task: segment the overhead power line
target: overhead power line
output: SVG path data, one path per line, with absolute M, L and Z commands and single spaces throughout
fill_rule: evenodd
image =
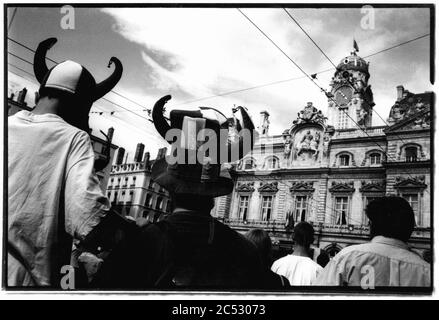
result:
M 318 87 L 320 91 L 324 92 L 327 97 L 337 106 L 339 110 L 342 110 L 347 117 L 361 130 L 363 131 L 366 136 L 378 146 L 389 159 L 397 160 L 390 155 L 381 145 L 374 141 L 367 131 L 352 118 L 344 109 L 339 107 L 341 106 L 333 99 L 332 95 L 323 88 L 316 83 L 299 65 L 280 48 L 265 32 L 261 29 L 246 15 L 238 8 L 236 9 L 257 29 L 285 56 L 308 78 L 310 79 L 312 83 Z M 413 178 L 408 172 L 409 177 Z M 429 194 L 428 190 L 425 191 Z

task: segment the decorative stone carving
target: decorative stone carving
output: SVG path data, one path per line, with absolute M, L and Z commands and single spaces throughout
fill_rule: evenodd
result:
M 384 181 L 362 181 L 361 184 L 360 192 L 364 193 L 369 192 L 385 193 L 386 190 L 385 183 Z
M 398 189 L 404 189 L 402 188 L 409 189 L 423 189 L 427 187 L 425 183 L 425 178 L 424 174 L 419 176 L 409 177 L 398 176 L 395 178 L 395 182 L 396 182 L 394 187 Z
M 254 186 L 254 182 L 242 182 L 238 183 L 236 190 L 238 192 L 253 192 L 255 190 Z
M 269 182 L 265 183 L 261 183 L 261 185 L 258 189 L 259 192 L 277 192 L 278 190 L 278 182 Z
M 297 119 L 293 121 L 293 126 L 294 126 L 305 123 L 315 123 L 320 124 L 324 126 L 325 122 L 328 119 L 323 115 L 322 111 L 313 106 L 312 102 L 308 102 L 306 106 L 298 113 L 298 117 Z
M 354 186 L 354 182 L 350 181 L 352 182 L 333 181 L 329 190 L 332 193 L 353 193 L 355 190 Z
M 309 182 L 299 181 L 298 182 L 294 182 L 292 183 L 292 187 L 290 188 L 290 192 L 294 193 L 301 192 L 313 193 L 315 190 L 313 187 L 313 182 Z

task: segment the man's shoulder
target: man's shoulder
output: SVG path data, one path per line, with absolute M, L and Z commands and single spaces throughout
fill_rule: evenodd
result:
M 349 246 L 341 250 L 335 257 L 335 261 L 339 261 L 351 259 L 369 259 L 373 257 L 375 259 L 377 258 L 397 260 L 407 263 L 417 265 L 421 267 L 429 267 L 429 264 L 425 261 L 416 253 L 408 249 L 389 246 L 384 244 L 371 242 L 361 244 Z

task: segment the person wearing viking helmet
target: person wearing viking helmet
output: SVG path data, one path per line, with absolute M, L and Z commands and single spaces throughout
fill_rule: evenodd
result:
M 152 112 L 153 123 L 160 135 L 172 145 L 171 154 L 155 161 L 152 168 L 152 179 L 170 192 L 173 211 L 159 222 L 144 227 L 139 238 L 131 243 L 124 243 L 118 250 L 114 249 L 101 270 L 96 286 L 108 288 L 150 289 L 186 288 L 223 289 L 234 289 L 253 288 L 258 286 L 262 264 L 255 246 L 243 236 L 211 216 L 216 197 L 228 195 L 233 191 L 233 182 L 228 172 L 222 167 L 226 163 L 238 161 L 251 151 L 256 138 L 256 130 L 244 107 L 239 107 L 234 110 L 235 123 L 238 134 L 235 140 L 227 136 L 230 120 L 217 110 L 203 107 L 196 111 L 174 110 L 170 111 L 170 123 L 163 117 L 163 107 L 172 97 L 166 96 L 157 101 Z M 207 151 L 192 164 L 185 161 L 172 161 L 174 153 L 183 152 L 184 158 L 189 160 L 191 152 L 203 150 L 203 142 L 207 141 L 219 148 L 216 153 L 212 150 Z M 220 139 L 221 134 L 225 134 L 224 139 Z M 249 140 L 245 138 L 247 131 Z
M 69 265 L 73 239 L 83 241 L 103 221 L 110 207 L 109 202 L 100 189 L 99 182 L 94 170 L 94 154 L 89 135 L 88 115 L 92 104 L 111 90 L 122 77 L 122 63 L 116 58 L 111 58 L 109 63 L 115 66 L 113 73 L 104 81 L 97 83 L 89 71 L 80 64 L 69 60 L 64 61 L 49 69 L 46 64 L 46 52 L 58 41 L 54 38 L 49 38 L 39 44 L 34 57 L 34 74 L 40 84 L 38 101 L 33 111 L 21 111 L 8 118 L 8 231 L 7 282 L 8 286 L 37 286 L 60 287 L 60 278 L 69 271 L 62 266 Z

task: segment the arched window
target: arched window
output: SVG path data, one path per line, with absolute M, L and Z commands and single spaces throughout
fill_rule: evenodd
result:
M 370 159 L 370 164 L 373 165 L 377 165 L 381 164 L 381 154 L 379 153 L 371 153 L 369 157 Z
M 265 163 L 265 168 L 271 170 L 278 169 L 279 167 L 278 163 L 278 159 L 275 157 L 271 157 L 267 159 Z
M 405 156 L 406 162 L 416 162 L 418 157 L 418 148 L 414 146 L 410 146 L 405 148 Z
M 246 160 L 245 160 L 244 164 L 244 168 L 242 169 L 247 170 L 251 170 L 256 168 L 256 165 L 254 160 L 252 159 L 248 159 Z
M 342 166 L 349 166 L 350 164 L 350 156 L 346 154 L 344 154 L 339 156 L 339 165 Z

